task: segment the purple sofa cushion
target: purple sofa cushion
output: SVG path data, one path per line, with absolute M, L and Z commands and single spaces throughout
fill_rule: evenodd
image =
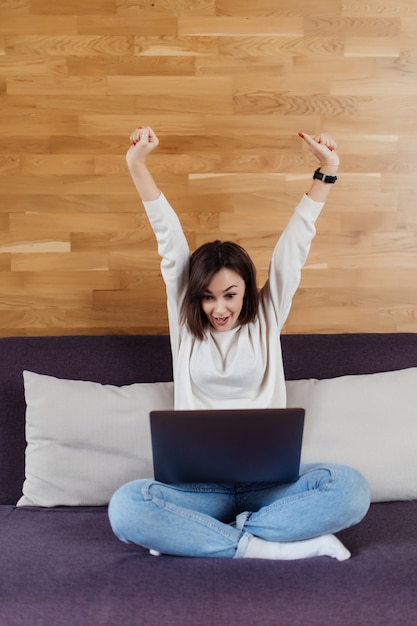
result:
M 0 594 L 0 624 L 7 626 L 92 626 L 124 624 L 146 626 L 211 626 L 248 624 L 252 626 L 294 626 L 300 624 L 311 626 L 411 625 L 417 623 L 417 547 L 415 528 L 417 502 L 373 504 L 363 523 L 338 534 L 352 552 L 351 560 L 341 563 L 327 557 L 297 561 L 194 559 L 164 556 L 152 557 L 143 549 L 119 542 L 111 533 L 105 508 L 15 509 L 9 506 L 0 507 L 0 552 L 2 559 Z

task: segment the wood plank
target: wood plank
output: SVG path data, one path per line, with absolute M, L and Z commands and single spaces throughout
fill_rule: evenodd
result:
M 311 12 L 315 15 L 323 16 L 336 15 L 340 15 L 341 9 L 340 3 L 333 0 L 321 0 L 315 3 L 314 9 L 306 4 L 306 0 L 280 0 L 280 2 L 272 2 L 269 0 L 259 0 L 255 3 L 251 0 L 216 0 L 216 11 L 218 15 L 251 17 L 256 16 L 274 16 L 276 17 L 290 15 L 307 16 Z
M 157 3 L 140 0 L 116 0 L 116 6 L 117 14 L 126 16 L 139 15 L 168 15 L 172 16 L 183 15 L 214 15 L 218 0 L 194 0 L 190 3 L 189 0 L 161 0 Z
M 52 34 L 73 35 L 77 34 L 77 17 L 74 15 L 67 15 L 59 17 L 52 15 L 37 15 L 22 13 L 23 14 L 15 13 L 3 13 L 0 22 L 0 34 L 8 36 L 25 35 L 37 35 Z
M 108 255 L 99 251 L 95 252 L 90 251 L 85 253 L 84 252 L 62 251 L 53 252 L 48 250 L 36 252 L 36 248 L 33 252 L 23 252 L 19 254 L 13 254 L 11 258 L 11 267 L 13 272 L 51 272 L 55 269 L 55 278 L 54 282 L 57 293 L 62 284 L 63 274 L 69 271 L 76 271 L 79 273 L 86 271 L 105 272 L 109 271 Z M 73 289 L 67 284 L 67 292 L 72 293 Z
M 276 19 L 257 17 L 241 17 L 179 16 L 177 21 L 178 23 L 178 34 L 181 36 L 187 35 L 200 36 L 223 36 L 232 35 L 237 36 L 246 35 L 250 35 L 255 31 L 258 36 L 280 35 L 281 36 L 303 36 L 303 20 L 301 16 L 281 16 Z
M 343 39 L 335 36 L 317 36 L 313 37 L 289 36 L 268 36 L 260 37 L 248 35 L 246 36 L 225 36 L 219 39 L 219 54 L 229 56 L 269 56 L 273 55 L 278 56 L 289 54 L 291 56 L 316 56 L 321 58 L 325 57 L 344 56 L 344 43 Z
M 96 35 L 98 31 L 102 35 L 159 35 L 175 35 L 177 32 L 177 21 L 175 17 L 160 17 L 150 16 L 144 17 L 140 14 L 126 17 L 121 15 L 112 16 L 102 15 L 86 15 L 78 16 L 77 23 L 77 28 L 78 34 Z
M 43 34 L 25 35 L 8 33 L 5 39 L 5 52 L 12 62 L 14 57 L 24 55 L 31 60 L 37 57 L 54 56 L 63 57 L 76 56 L 82 58 L 86 56 L 90 57 L 106 55 L 119 57 L 130 56 L 133 50 L 134 35 L 105 35 L 99 34 L 81 35 L 77 34 L 69 35 L 64 34 L 56 35 L 53 30 Z
M 86 14 L 89 15 L 114 15 L 116 12 L 116 0 L 88 0 L 87 4 L 84 0 L 60 0 L 59 2 L 51 4 L 50 0 L 30 0 L 30 13 L 37 15 L 69 15 L 73 14 L 78 15 Z
M 206 77 L 196 78 L 164 76 L 163 78 L 153 77 L 107 76 L 107 93 L 112 94 L 136 95 L 141 109 L 147 109 L 157 111 L 191 111 L 215 114 L 227 114 L 232 112 L 232 83 L 228 77 Z

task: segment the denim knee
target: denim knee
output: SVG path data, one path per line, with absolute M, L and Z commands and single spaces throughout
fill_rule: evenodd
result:
M 346 498 L 345 502 L 350 509 L 349 514 L 349 525 L 353 525 L 361 521 L 365 516 L 370 506 L 371 499 L 370 488 L 367 480 L 361 472 L 354 468 L 346 466 L 339 466 L 338 471 L 343 473 L 344 485 L 345 493 L 351 497 Z
M 366 515 L 369 509 L 371 502 L 371 492 L 369 484 L 367 480 L 363 474 L 356 470 L 358 476 L 358 480 L 357 491 L 359 495 L 361 509 L 359 511 L 359 521 Z
M 144 480 L 135 480 L 120 487 L 113 495 L 110 500 L 108 508 L 108 515 L 111 527 L 115 535 L 121 540 L 127 542 L 129 541 L 128 537 L 130 533 L 129 528 L 131 524 L 131 518 L 132 508 L 141 504 L 144 500 L 142 494 L 142 487 L 150 481 Z

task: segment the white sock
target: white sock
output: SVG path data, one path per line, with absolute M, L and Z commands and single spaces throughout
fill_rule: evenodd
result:
M 256 537 L 252 537 L 249 541 L 246 551 L 243 558 L 254 558 L 278 560 L 293 560 L 325 555 L 336 559 L 340 561 L 347 559 L 352 555 L 334 535 L 330 534 L 326 534 L 315 538 L 305 540 L 290 542 L 276 542 L 266 541 Z

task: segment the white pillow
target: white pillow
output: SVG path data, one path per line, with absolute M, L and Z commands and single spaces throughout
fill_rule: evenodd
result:
M 403 370 L 365 375 L 345 376 L 333 379 L 286 381 L 288 406 L 300 406 L 306 408 L 306 417 L 301 461 L 305 463 L 324 462 L 335 462 L 353 466 L 362 472 L 370 484 L 372 501 L 383 501 L 417 499 L 417 367 Z
M 173 409 L 173 383 L 140 383 L 119 387 L 91 382 L 66 380 L 24 371 L 25 396 L 27 405 L 26 416 L 26 477 L 23 487 L 23 495 L 16 506 L 33 505 L 51 507 L 61 505 L 105 505 L 118 487 L 133 479 L 153 476 L 149 421 L 149 412 L 154 409 Z

